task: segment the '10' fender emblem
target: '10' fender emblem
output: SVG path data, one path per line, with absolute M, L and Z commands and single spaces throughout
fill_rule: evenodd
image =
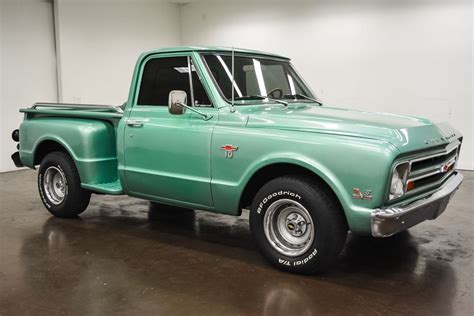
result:
M 219 148 L 222 150 L 224 150 L 226 159 L 227 158 L 233 158 L 234 152 L 238 150 L 238 146 L 228 145 L 223 145 Z

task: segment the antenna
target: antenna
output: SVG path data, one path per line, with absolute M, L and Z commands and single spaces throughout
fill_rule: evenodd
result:
M 231 85 L 232 89 L 231 102 L 231 113 L 233 113 L 235 112 L 234 105 L 234 87 L 235 83 L 234 76 L 234 46 L 232 46 L 231 64 L 232 81 Z

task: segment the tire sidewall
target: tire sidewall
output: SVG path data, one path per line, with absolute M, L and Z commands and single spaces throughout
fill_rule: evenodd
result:
M 324 256 L 328 250 L 326 244 L 328 228 L 324 226 L 325 216 L 328 206 L 321 202 L 317 192 L 312 191 L 296 182 L 294 183 L 288 182 L 274 185 L 270 182 L 268 187 L 262 188 L 255 197 L 250 216 L 250 224 L 253 235 L 260 249 L 268 260 L 278 268 L 289 271 L 303 273 L 310 273 L 325 263 Z M 299 256 L 292 257 L 286 256 L 278 251 L 271 245 L 266 236 L 264 230 L 264 218 L 269 206 L 273 203 L 282 199 L 288 199 L 296 202 L 305 207 L 311 217 L 314 231 L 314 238 L 310 246 L 306 252 Z

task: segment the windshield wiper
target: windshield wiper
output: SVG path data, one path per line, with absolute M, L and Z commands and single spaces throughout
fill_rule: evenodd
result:
M 286 106 L 288 106 L 288 102 L 287 102 L 277 99 L 272 98 L 267 96 L 257 95 L 251 95 L 249 96 L 244 96 L 235 98 L 234 100 L 246 100 L 257 99 L 264 100 L 269 99 L 267 100 L 282 104 Z
M 322 103 L 320 100 L 301 94 L 297 93 L 298 94 L 291 94 L 283 96 L 286 97 L 284 98 L 288 97 L 297 99 L 298 98 L 306 99 L 314 102 L 320 105 L 321 107 Z

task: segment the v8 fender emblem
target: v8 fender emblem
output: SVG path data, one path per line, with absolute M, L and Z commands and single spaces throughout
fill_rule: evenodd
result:
M 372 190 L 368 189 L 367 189 L 363 192 L 358 188 L 353 188 L 353 192 L 352 196 L 354 199 L 369 200 L 369 201 L 373 199 L 372 192 Z
M 230 145 L 223 145 L 219 148 L 222 150 L 224 150 L 225 154 L 225 158 L 229 158 L 229 159 L 233 158 L 234 152 L 238 150 L 238 146 Z

